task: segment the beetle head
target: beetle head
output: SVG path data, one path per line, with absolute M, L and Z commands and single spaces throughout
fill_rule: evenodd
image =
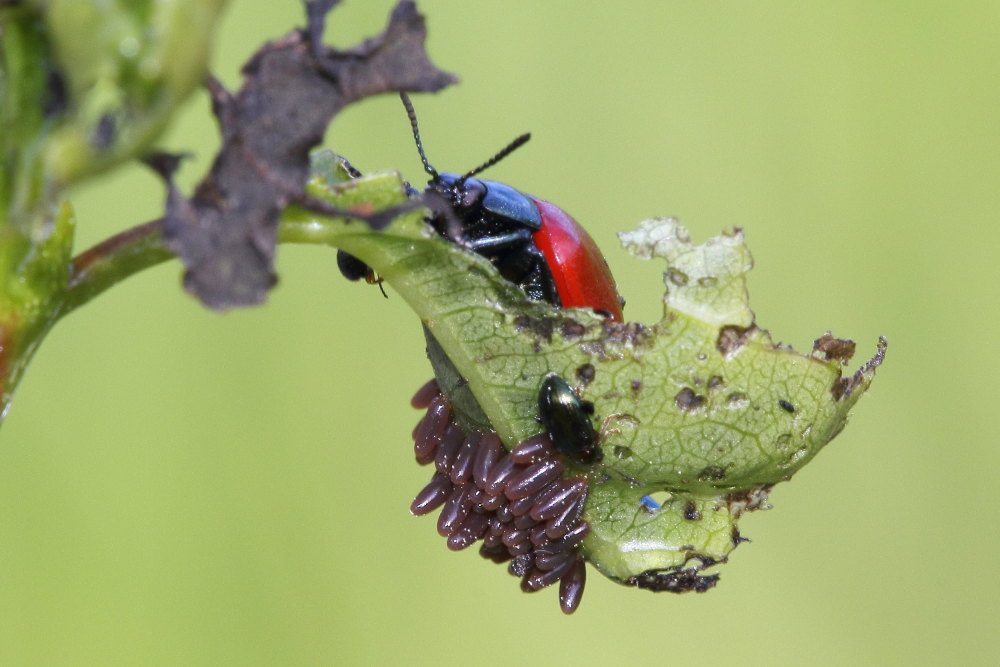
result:
M 411 101 L 406 93 L 399 93 L 407 113 L 418 151 L 425 170 L 431 177 L 427 189 L 440 195 L 453 206 L 457 215 L 461 216 L 470 212 L 481 203 L 486 194 L 486 186 L 473 176 L 494 165 L 530 139 L 530 133 L 522 134 L 484 163 L 462 175 L 450 173 L 440 174 L 428 161 L 421 140 L 415 111 Z

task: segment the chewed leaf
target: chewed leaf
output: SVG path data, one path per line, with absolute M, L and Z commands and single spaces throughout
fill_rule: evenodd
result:
M 379 233 L 362 224 L 346 224 L 331 242 L 363 260 L 390 283 L 419 316 L 429 336 L 429 352 L 441 390 L 462 429 L 496 435 L 508 450 L 543 431 L 537 418 L 539 389 L 548 372 L 564 377 L 582 401 L 591 403 L 604 461 L 590 466 L 564 458 L 566 477 L 586 478 L 590 485 L 582 520 L 590 526 L 581 551 L 601 572 L 622 583 L 660 591 L 705 591 L 714 585 L 718 576 L 704 570 L 725 561 L 741 540 L 735 524 L 743 512 L 766 507 L 768 490 L 803 467 L 844 427 L 850 410 L 870 384 L 884 356 L 884 338 L 873 358 L 847 378 L 841 371 L 855 349 L 853 343 L 824 333 L 808 356 L 774 344 L 768 332 L 757 327 L 746 297 L 745 274 L 753 262 L 738 230 L 695 246 L 675 220 L 647 220 L 621 240 L 639 257 L 662 257 L 667 263 L 667 308 L 663 320 L 653 325 L 612 322 L 586 309 L 560 309 L 527 299 L 521 289 L 502 279 L 489 261 L 439 237 L 410 212 Z M 384 177 L 327 186 L 340 207 L 349 206 L 353 190 L 385 187 L 387 206 L 404 198 L 398 179 Z
M 621 234 L 623 243 L 639 256 L 658 256 L 667 260 L 667 315 L 654 331 L 655 343 L 616 352 L 615 358 L 597 366 L 594 384 L 599 386 L 602 367 L 613 375 L 617 386 L 603 393 L 599 414 L 628 416 L 616 419 L 604 445 L 618 455 L 604 462 L 616 472 L 633 480 L 672 489 L 706 492 L 711 489 L 740 490 L 789 479 L 843 428 L 849 411 L 870 382 L 884 352 L 883 347 L 857 375 L 842 379 L 841 367 L 854 347 L 823 337 L 818 343 L 825 354 L 801 355 L 786 347 L 775 347 L 767 331 L 755 327 L 746 298 L 744 274 L 752 262 L 739 232 L 716 237 L 699 246 L 694 245 L 674 219 L 646 220 L 636 232 Z M 683 285 L 670 275 L 680 270 L 690 279 Z M 709 277 L 717 278 L 713 285 L 701 284 Z M 620 386 L 628 378 L 627 392 Z
M 748 327 L 755 318 L 749 306 L 745 275 L 753 267 L 753 260 L 744 242 L 741 228 L 735 228 L 698 246 L 691 243 L 688 231 L 673 218 L 659 218 L 643 221 L 636 231 L 618 233 L 623 247 L 636 257 L 647 259 L 658 257 L 666 260 L 668 267 L 664 275 L 668 291 L 665 299 L 668 309 L 680 312 L 709 324 Z

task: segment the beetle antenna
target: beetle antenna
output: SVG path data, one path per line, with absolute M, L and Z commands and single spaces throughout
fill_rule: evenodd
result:
M 531 133 L 525 133 L 516 138 L 512 142 L 483 164 L 469 171 L 461 177 L 460 182 L 464 182 L 465 180 L 495 164 L 528 141 L 531 137 Z
M 432 166 L 429 163 L 424 150 L 420 136 L 416 115 L 412 102 L 405 92 L 401 92 L 400 96 L 409 118 L 413 134 L 419 154 L 426 172 L 431 175 L 436 181 L 439 177 L 437 170 Z

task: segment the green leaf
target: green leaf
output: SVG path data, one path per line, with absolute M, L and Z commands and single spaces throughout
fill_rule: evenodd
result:
M 52 0 L 34 3 L 42 10 L 52 44 L 52 53 L 64 78 L 70 105 L 64 121 L 54 134 L 48 152 L 48 163 L 53 174 L 60 183 L 68 183 L 90 174 L 97 173 L 146 149 L 160 134 L 180 103 L 203 82 L 207 70 L 208 50 L 225 0 L 119 0 L 108 2 L 81 2 L 77 0 Z
M 555 308 L 528 300 L 520 289 L 502 279 L 487 260 L 437 236 L 416 213 L 408 213 L 379 233 L 360 223 L 346 223 L 330 242 L 361 258 L 393 286 L 419 316 L 430 336 L 438 381 L 465 424 L 481 425 L 484 417 L 509 448 L 537 432 L 537 393 L 544 374 L 555 371 L 574 384 L 579 396 L 594 403 L 605 459 L 601 465 L 571 472 L 589 474 L 590 490 L 584 517 L 592 527 L 583 547 L 587 556 L 605 574 L 622 582 L 674 590 L 703 590 L 715 582 L 700 575 L 678 579 L 678 573 L 695 573 L 725 559 L 740 541 L 735 524 L 742 512 L 765 507 L 771 485 L 790 478 L 844 427 L 850 409 L 868 387 L 884 354 L 884 340 L 876 356 L 851 378 L 842 377 L 843 350 L 854 345 L 830 338 L 810 356 L 774 345 L 768 332 L 756 327 L 746 294 L 745 274 L 753 264 L 739 229 L 694 246 L 684 228 L 671 219 L 647 220 L 621 240 L 636 257 L 665 259 L 665 317 L 654 325 L 609 322 L 588 310 Z M 406 201 L 397 179 L 377 176 L 329 187 L 343 207 L 345 190 L 370 187 L 377 178 L 385 189 L 381 208 Z M 657 510 L 650 509 L 641 500 L 652 493 L 668 497 Z M 638 575 L 653 572 L 653 584 Z
M 642 573 L 653 571 L 676 571 L 694 562 L 692 568 L 700 570 L 725 560 L 740 541 L 735 521 L 739 518 L 739 509 L 714 497 L 672 494 L 655 510 L 641 501 L 648 489 L 635 485 L 611 482 L 592 484 L 587 502 L 586 519 L 592 528 L 584 543 L 588 558 L 604 575 L 623 583 Z

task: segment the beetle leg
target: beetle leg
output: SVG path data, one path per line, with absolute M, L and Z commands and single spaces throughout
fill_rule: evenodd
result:
M 555 285 L 542 253 L 534 244 L 531 230 L 522 228 L 499 234 L 492 234 L 464 240 L 464 245 L 471 250 L 485 256 L 495 264 L 503 277 L 519 286 L 531 300 L 544 301 L 559 306 L 559 300 Z
M 547 302 L 558 307 L 560 302 L 553 278 L 544 257 L 539 249 L 533 243 L 527 245 L 518 252 L 512 252 L 501 254 L 493 260 L 503 276 L 520 287 L 531 300 Z
M 533 265 L 525 277 L 517 283 L 533 300 L 544 301 L 559 307 L 561 303 L 553 278 L 541 252 L 532 244 L 529 253 L 534 261 Z
M 518 229 L 507 233 L 495 235 L 490 235 L 477 238 L 466 239 L 464 245 L 472 251 L 488 256 L 494 255 L 513 246 L 530 243 L 532 239 L 532 234 L 530 230 L 526 229 Z

